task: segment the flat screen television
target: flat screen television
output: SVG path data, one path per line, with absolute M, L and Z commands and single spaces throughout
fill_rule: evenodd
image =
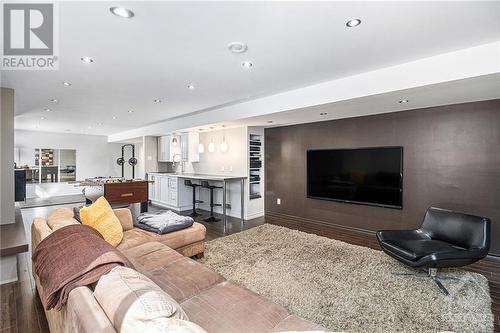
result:
M 342 149 L 312 150 L 307 150 L 307 196 L 310 198 L 379 206 L 393 208 L 402 208 L 403 178 L 403 147 L 378 147 L 376 148 Z

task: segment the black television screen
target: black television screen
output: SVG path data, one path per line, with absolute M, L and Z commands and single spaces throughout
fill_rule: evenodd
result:
M 317 150 L 307 150 L 307 197 L 312 198 L 381 206 L 395 208 L 402 208 L 403 147 L 381 147 L 377 148 L 341 149 Z

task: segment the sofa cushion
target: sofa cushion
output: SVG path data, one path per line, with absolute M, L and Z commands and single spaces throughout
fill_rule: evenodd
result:
M 185 301 L 181 303 L 181 305 L 191 320 L 202 327 L 209 332 L 269 332 L 289 315 L 286 309 L 256 294 L 249 290 L 228 281 L 225 281 L 207 289 Z
M 121 241 L 123 237 L 123 230 L 120 222 L 114 213 L 109 203 L 104 197 L 99 197 L 91 206 L 83 207 L 80 211 L 80 216 L 82 223 L 91 227 L 98 231 L 108 243 L 116 247 Z
M 159 318 L 149 322 L 144 332 L 159 333 L 207 333 L 203 328 L 192 322 L 184 320 L 168 318 Z
M 200 223 L 194 222 L 192 226 L 188 228 L 165 234 L 162 235 L 141 230 L 143 232 L 151 235 L 152 240 L 160 242 L 170 247 L 171 248 L 175 249 L 200 241 L 204 241 L 206 234 L 206 227 Z
M 163 265 L 144 273 L 165 291 L 178 302 L 182 302 L 187 299 L 199 293 L 204 290 L 225 280 L 222 276 L 203 265 L 189 258 L 184 257 L 171 263 Z
M 110 273 L 103 275 L 97 284 L 94 293 L 96 299 L 117 331 L 125 333 L 145 332 L 151 321 L 160 318 L 175 318 L 185 320 L 189 319 L 178 303 L 162 290 L 148 278 L 142 274 L 132 269 L 123 267 L 115 267 Z
M 73 212 L 71 209 L 67 208 L 59 208 L 57 209 L 56 209 L 51 213 L 47 219 L 47 224 L 52 231 L 54 231 L 62 227 L 73 224 L 77 224 L 78 223 L 73 217 Z
M 168 265 L 180 259 L 184 258 L 181 254 L 165 245 L 158 242 L 147 242 L 131 248 L 121 250 L 124 255 L 133 263 L 137 270 L 143 273 L 150 270 Z
M 128 230 L 123 232 L 123 237 L 120 243 L 117 247 L 120 251 L 123 251 L 153 240 L 151 236 L 137 228 L 132 228 L 134 229 Z

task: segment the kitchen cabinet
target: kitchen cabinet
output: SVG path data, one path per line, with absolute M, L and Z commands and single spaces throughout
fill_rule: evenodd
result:
M 180 135 L 167 135 L 158 137 L 158 162 L 177 162 L 181 161 L 188 162 L 199 162 L 199 154 L 198 150 L 199 140 L 199 133 L 191 132 L 187 133 L 183 133 Z
M 161 162 L 172 162 L 172 156 L 170 147 L 171 143 L 171 136 L 169 135 L 164 135 L 166 136 L 162 136 L 158 137 L 158 161 Z
M 191 198 L 192 200 L 192 195 L 189 189 L 175 176 L 170 176 L 167 174 L 153 173 L 148 175 L 148 180 L 151 181 L 150 185 L 149 198 L 153 204 L 166 208 L 178 211 L 188 210 L 192 207 Z

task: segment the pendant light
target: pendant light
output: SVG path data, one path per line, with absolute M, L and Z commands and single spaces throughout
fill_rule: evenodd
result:
M 203 143 L 199 143 L 198 148 L 198 152 L 200 153 L 204 153 L 205 148 Z
M 228 150 L 228 145 L 225 138 L 225 131 L 224 129 L 222 141 L 220 145 L 220 151 L 223 152 L 227 152 Z M 225 125 L 222 125 L 223 129 L 225 128 Z
M 215 143 L 213 141 L 213 139 L 212 139 L 208 146 L 208 151 L 211 153 L 215 152 Z

